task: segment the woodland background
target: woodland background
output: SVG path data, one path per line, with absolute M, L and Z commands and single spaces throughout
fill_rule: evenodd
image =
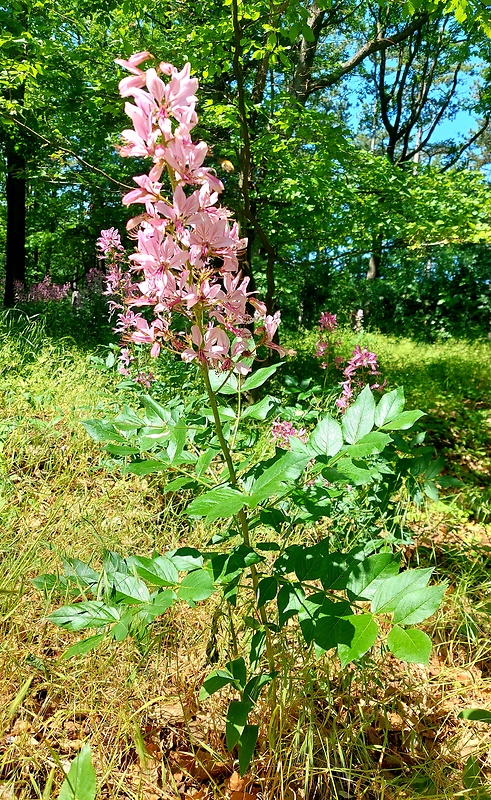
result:
M 358 308 L 364 309 L 365 325 L 388 333 L 411 334 L 431 340 L 452 335 L 487 336 L 490 320 L 491 235 L 489 169 L 491 141 L 489 123 L 491 111 L 489 14 L 483 2 L 393 2 L 273 0 L 137 3 L 130 0 L 102 4 L 88 0 L 13 0 L 0 6 L 0 177 L 3 187 L 0 209 L 0 269 L 6 306 L 14 304 L 16 280 L 32 286 L 49 274 L 53 283 L 79 288 L 96 261 L 94 243 L 101 229 L 114 225 L 124 231 L 127 212 L 121 206 L 122 187 L 131 185 L 135 167 L 120 158 L 115 148 L 126 118 L 116 87 L 123 73 L 113 60 L 144 49 L 180 67 L 188 59 L 200 81 L 199 134 L 214 147 L 208 162 L 227 186 L 222 201 L 233 209 L 250 244 L 243 266 L 272 309 L 280 308 L 290 326 L 311 326 L 325 307 L 346 323 Z

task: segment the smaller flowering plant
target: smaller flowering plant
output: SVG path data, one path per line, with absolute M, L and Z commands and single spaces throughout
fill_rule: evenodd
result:
M 332 335 L 338 326 L 336 315 L 326 312 L 322 312 L 320 316 L 319 325 L 319 338 L 316 345 L 315 357 L 323 359 L 320 366 L 323 370 L 328 369 L 331 363 L 336 363 L 336 359 L 334 355 L 335 346 L 340 344 L 340 342 L 335 342 Z
M 272 439 L 281 449 L 291 449 L 290 438 L 296 438 L 305 443 L 308 438 L 308 434 L 305 428 L 296 429 L 290 421 L 277 419 L 272 423 L 271 430 Z
M 364 386 L 368 384 L 372 390 L 382 391 L 386 384 L 386 380 L 382 383 L 376 382 L 371 382 L 371 378 L 381 374 L 378 368 L 377 355 L 366 348 L 361 349 L 360 345 L 356 345 L 350 358 L 342 373 L 345 379 L 341 384 L 342 390 L 342 394 L 336 401 L 336 405 L 341 411 L 345 411 L 359 393 Z
M 343 369 L 343 358 L 334 355 L 335 347 L 341 345 L 340 341 L 334 342 L 331 334 L 337 329 L 337 320 L 336 315 L 326 312 L 322 312 L 319 321 L 319 338 L 316 345 L 315 358 L 322 358 L 321 369 L 327 369 L 332 362 L 338 369 L 342 369 L 342 373 L 345 380 L 341 382 L 342 394 L 336 401 L 336 405 L 343 413 L 351 405 L 365 385 L 369 385 L 372 390 L 382 391 L 387 383 L 372 382 L 372 377 L 381 375 L 377 360 L 377 355 L 366 348 L 362 349 L 360 345 L 356 345 L 349 360 Z
M 38 284 L 31 285 L 28 290 L 21 281 L 15 281 L 14 287 L 15 299 L 19 302 L 30 302 L 34 303 L 56 301 L 66 299 L 70 291 L 70 283 L 60 284 L 53 283 L 50 276 L 46 275 Z

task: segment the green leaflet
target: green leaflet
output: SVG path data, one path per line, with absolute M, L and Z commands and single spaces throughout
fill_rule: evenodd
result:
M 176 590 L 178 598 L 187 602 L 192 605 L 199 601 L 204 600 L 211 596 L 216 590 L 209 572 L 204 569 L 198 569 L 187 574 L 180 583 Z
M 356 443 L 372 430 L 374 424 L 375 410 L 375 403 L 374 398 L 369 386 L 367 384 L 351 406 L 346 411 L 343 417 L 342 424 L 342 428 L 345 439 L 350 444 Z
M 100 601 L 92 600 L 65 606 L 51 613 L 48 618 L 52 622 L 57 625 L 71 631 L 78 631 L 87 628 L 95 628 L 104 627 L 119 620 L 119 610 Z
M 247 497 L 236 489 L 229 487 L 220 487 L 205 493 L 194 499 L 189 505 L 186 512 L 191 516 L 205 517 L 206 523 L 211 522 L 219 518 L 226 518 L 235 514 L 242 509 L 247 502 Z
M 412 427 L 415 422 L 426 414 L 418 410 L 414 410 L 412 411 L 404 411 L 388 422 L 383 425 L 383 429 L 390 430 L 406 430 Z
M 422 631 L 416 628 L 408 629 L 404 629 L 398 626 L 394 626 L 389 633 L 387 640 L 388 646 L 393 655 L 405 662 L 426 664 L 428 663 L 432 645 L 428 636 Z
M 352 661 L 361 658 L 375 643 L 378 633 L 378 626 L 372 615 L 368 614 L 353 615 L 347 618 L 354 630 L 353 636 L 350 643 L 348 644 L 342 642 L 338 644 L 338 653 L 342 668 Z
M 432 567 L 425 569 L 414 569 L 404 571 L 393 577 L 390 577 L 383 581 L 375 593 L 372 600 L 371 609 L 372 613 L 389 613 L 394 612 L 396 607 L 399 602 L 407 593 L 421 588 L 426 587 L 433 571 Z
M 96 794 L 96 774 L 92 762 L 90 745 L 84 744 L 82 748 L 71 764 L 67 775 L 62 785 L 58 796 L 58 800 L 95 800 Z
M 343 439 L 341 425 L 328 414 L 319 421 L 310 436 L 308 443 L 309 447 L 316 453 L 330 457 L 335 456 L 340 450 L 343 444 Z
M 425 620 L 434 613 L 439 607 L 448 584 L 443 583 L 439 585 L 421 588 L 410 591 L 401 598 L 394 609 L 393 622 L 402 625 L 410 625 L 419 623 Z
M 376 427 L 380 427 L 394 419 L 396 417 L 403 411 L 405 403 L 404 388 L 399 387 L 383 395 L 376 407 L 374 421 Z

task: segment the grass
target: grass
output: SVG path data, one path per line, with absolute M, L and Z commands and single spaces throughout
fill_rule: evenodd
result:
M 339 351 L 347 359 L 356 343 L 377 353 L 382 377 L 387 380 L 388 388 L 404 385 L 408 408 L 419 408 L 425 412 L 423 426 L 427 433 L 427 440 L 446 461 L 446 472 L 464 483 L 462 489 L 452 493 L 457 515 L 475 522 L 491 522 L 491 368 L 491 341 L 471 341 L 451 340 L 443 343 L 427 344 L 404 338 L 389 337 L 373 333 L 354 334 L 348 330 L 341 334 L 342 341 Z M 299 377 L 312 376 L 312 354 L 315 349 L 316 333 L 310 333 L 291 342 L 299 352 L 295 369 Z M 313 373 L 322 379 L 321 370 Z
M 210 533 L 180 517 L 155 478 L 118 474 L 103 467 L 101 449 L 86 436 L 80 420 L 109 413 L 121 402 L 113 373 L 99 369 L 88 350 L 68 339 L 55 341 L 46 336 L 40 325 L 23 318 L 0 326 L 0 799 L 42 797 L 52 766 L 55 770 L 52 796 L 56 798 L 65 767 L 86 740 L 91 744 L 101 798 L 227 798 L 231 800 L 323 798 L 382 800 L 479 796 L 463 786 L 463 768 L 470 754 L 479 759 L 485 784 L 489 770 L 490 727 L 457 719 L 460 708 L 491 707 L 489 609 L 489 468 L 491 384 L 488 343 L 425 345 L 374 335 L 342 339 L 346 354 L 356 340 L 376 351 L 390 385 L 405 384 L 409 407 L 425 409 L 431 442 L 447 457 L 449 471 L 465 481 L 461 492 L 411 515 L 413 542 L 403 550 L 407 564 L 430 564 L 451 583 L 443 607 L 426 625 L 435 645 L 429 667 L 402 665 L 380 651 L 363 665 L 340 673 L 334 659 L 324 658 L 315 665 L 288 628 L 278 713 L 281 736 L 274 742 L 265 712 L 258 711 L 262 738 L 248 779 L 241 782 L 223 742 L 223 699 L 197 704 L 198 689 L 209 668 L 205 653 L 210 641 L 210 616 L 216 608 L 212 598 L 194 609 L 172 610 L 158 625 L 158 642 L 149 650 L 128 641 L 66 662 L 61 656 L 75 637 L 46 623 L 46 614 L 64 599 L 41 595 L 29 583 L 39 573 L 59 570 L 62 555 L 75 555 L 99 565 L 104 548 L 145 554 L 181 543 L 201 545 Z M 300 348 L 299 363 L 306 371 L 313 337 L 306 337 Z M 216 637 L 219 650 L 223 639 L 219 616 Z

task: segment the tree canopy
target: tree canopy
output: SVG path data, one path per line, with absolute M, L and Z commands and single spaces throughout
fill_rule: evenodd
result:
M 188 60 L 200 82 L 199 133 L 213 148 L 208 162 L 225 184 L 224 202 L 232 208 L 249 243 L 243 269 L 265 294 L 270 311 L 280 307 L 292 322 L 310 324 L 323 305 L 349 317 L 350 311 L 361 306 L 374 325 L 424 317 L 432 334 L 442 330 L 469 334 L 486 330 L 491 306 L 488 295 L 491 196 L 486 168 L 489 145 L 491 27 L 489 9 L 477 0 L 434 2 L 383 0 L 369 5 L 328 0 L 227 0 L 219 4 L 206 0 L 198 4 L 116 1 L 101 6 L 89 0 L 19 0 L 0 7 L 3 32 L 0 41 L 0 111 L 1 169 L 5 190 L 0 222 L 6 304 L 15 302 L 14 281 L 33 283 L 49 273 L 54 279 L 78 285 L 95 262 L 94 243 L 101 228 L 126 226 L 120 195 L 131 184 L 132 168 L 114 149 L 126 122 L 117 84 L 123 75 L 114 60 L 144 49 L 180 67 Z M 455 307 L 455 289 L 472 310 L 460 330 Z M 475 122 L 458 134 L 458 122 L 464 110 Z

